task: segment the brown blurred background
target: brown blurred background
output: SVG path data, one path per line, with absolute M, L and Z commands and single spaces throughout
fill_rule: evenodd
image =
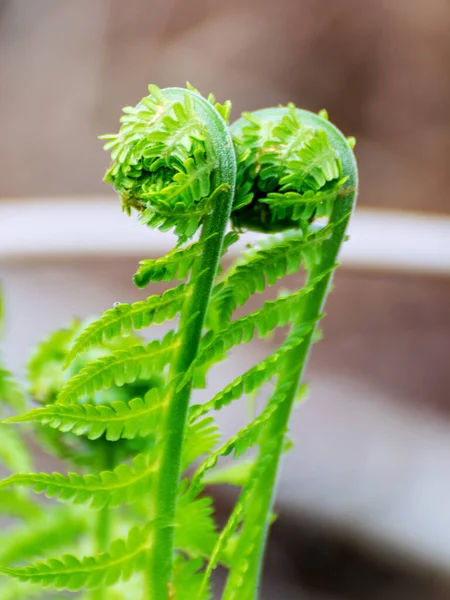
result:
M 15 198 L 80 196 L 111 193 L 101 181 L 108 159 L 96 136 L 117 129 L 120 109 L 145 95 L 150 81 L 162 87 L 183 85 L 187 79 L 204 93 L 213 91 L 219 100 L 232 99 L 234 118 L 242 111 L 292 101 L 301 107 L 316 111 L 325 107 L 331 118 L 346 134 L 356 136 L 361 178 L 360 206 L 450 214 L 450 193 L 447 179 L 450 163 L 450 0 L 231 0 L 227 3 L 211 0 L 0 0 L 0 198 Z M 329 306 L 325 341 L 314 355 L 310 371 L 321 381 L 324 373 L 361 377 L 391 403 L 449 425 L 450 279 L 446 278 L 342 270 Z M 350 533 L 298 511 L 290 515 L 281 513 L 272 535 L 263 600 L 450 600 L 449 571 L 396 559 L 384 548 L 359 537 L 357 525 Z M 444 545 L 450 549 L 450 523 L 442 523 Z M 12 266 L 5 269 L 19 282 L 24 273 Z M 391 456 L 385 455 L 380 477 L 386 478 Z M 93 264 L 92 268 L 90 293 L 98 284 Z M 396 450 L 401 457 L 408 445 L 399 443 Z M 436 506 L 448 502 L 448 498 L 435 497 Z M 383 512 L 383 499 L 373 505 Z M 227 498 L 219 499 L 226 511 Z M 450 468 L 441 475 L 450 479 Z
M 100 175 L 108 163 L 96 136 L 107 131 L 116 131 L 119 109 L 144 95 L 149 81 L 164 86 L 184 85 L 187 78 L 204 93 L 213 91 L 219 99 L 233 98 L 235 117 L 242 111 L 293 101 L 301 107 L 316 111 L 326 106 L 334 122 L 347 134 L 357 136 L 361 175 L 361 205 L 450 212 L 447 175 L 450 158 L 450 3 L 446 0 L 232 0 L 226 3 L 213 0 L 76 0 L 0 0 L 0 79 L 1 83 L 0 144 L 0 196 L 101 193 L 105 191 Z

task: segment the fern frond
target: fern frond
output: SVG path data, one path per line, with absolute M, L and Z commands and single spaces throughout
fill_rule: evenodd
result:
M 235 461 L 222 467 L 215 468 L 205 473 L 202 479 L 205 485 L 210 485 L 225 484 L 233 486 L 242 487 L 250 480 L 255 463 L 255 459 L 244 459 L 246 460 Z
M 183 248 L 176 248 L 164 256 L 156 259 L 148 259 L 140 261 L 138 269 L 133 278 L 135 283 L 138 288 L 144 288 L 151 282 L 157 282 L 162 281 L 169 282 L 175 279 L 184 280 L 187 276 L 195 261 L 200 255 L 202 246 L 199 242 L 195 242 Z
M 50 518 L 41 518 L 21 526 L 8 529 L 7 534 L 9 542 L 0 549 L 0 563 L 9 565 L 26 560 L 45 557 L 51 551 L 65 547 L 73 543 L 75 539 L 86 531 L 87 527 L 86 519 L 65 510 L 52 510 Z
M 44 407 L 31 410 L 27 413 L 6 419 L 8 423 L 36 422 L 64 432 L 70 431 L 79 436 L 85 436 L 92 441 L 104 435 L 108 441 L 116 441 L 121 438 L 130 439 L 149 436 L 156 430 L 164 401 L 160 399 L 158 390 L 153 388 L 145 395 L 144 399 L 136 398 L 128 402 L 120 401 L 114 401 L 109 405 L 79 404 L 49 404 Z
M 289 111 L 288 115 L 283 116 L 280 122 L 271 129 L 271 138 L 266 140 L 263 144 L 263 150 L 260 157 L 261 170 L 260 175 L 261 180 L 272 180 L 279 181 L 283 174 L 287 164 L 294 159 L 305 145 L 310 141 L 314 134 L 312 129 L 303 125 L 299 120 L 296 114 L 295 107 Z
M 200 559 L 188 560 L 181 556 L 177 556 L 174 562 L 174 567 L 173 582 L 171 586 L 171 597 L 175 600 L 212 600 L 210 587 L 202 587 L 203 574 L 201 570 L 204 562 Z
M 109 355 L 90 362 L 76 375 L 66 382 L 59 393 L 57 403 L 70 403 L 101 389 L 109 388 L 113 385 L 121 386 L 127 383 L 135 381 L 139 377 L 143 379 L 148 378 L 153 372 L 160 372 L 170 360 L 179 343 L 178 339 L 173 331 L 169 331 L 162 340 L 154 340 L 144 346 L 136 345 L 124 350 L 118 350 Z
M 2 489 L 0 492 L 0 514 L 10 518 L 19 518 L 26 521 L 40 518 L 42 515 L 42 510 L 40 506 L 29 499 L 28 495 L 15 491 Z
M 157 227 L 164 231 L 174 228 L 181 240 L 190 239 L 211 209 L 213 194 L 218 190 L 213 187 L 214 176 L 219 170 L 220 159 L 216 145 L 210 138 L 211 134 L 203 106 L 204 100 L 191 91 L 171 90 L 160 91 L 156 86 L 151 86 L 149 95 L 135 107 L 126 107 L 119 135 L 107 136 L 108 142 L 104 148 L 111 150 L 112 164 L 105 177 L 105 181 L 112 183 L 122 199 L 125 210 L 135 208 L 144 214 L 144 222 L 151 227 Z
M 12 471 L 28 471 L 31 467 L 31 463 L 30 454 L 28 449 L 18 433 L 9 427 L 0 424 L 0 464 L 2 464 Z
M 185 280 L 193 265 L 201 254 L 204 244 L 198 241 L 181 248 L 177 247 L 164 256 L 156 259 L 148 259 L 140 261 L 138 269 L 133 278 L 135 283 L 138 288 L 144 288 L 151 282 L 169 282 L 175 280 Z M 239 235 L 235 232 L 229 232 L 224 236 L 222 254 L 223 255 L 230 246 L 237 241 Z
M 289 191 L 282 193 L 269 193 L 266 198 L 261 199 L 260 202 L 269 206 L 272 220 L 277 220 L 281 221 L 287 219 L 294 223 L 302 224 L 311 222 L 314 218 L 318 218 L 329 215 L 333 204 L 338 197 L 339 189 L 333 188 L 331 189 L 317 192 L 309 191 L 302 194 L 294 191 Z
M 11 579 L 6 580 L 8 581 L 4 581 L 0 587 L 0 592 L 2 600 L 43 600 L 42 589 L 34 585 Z M 55 592 L 51 592 L 46 594 L 45 600 L 67 600 L 67 597 Z
M 299 291 L 272 301 L 265 302 L 263 307 L 249 315 L 233 321 L 225 328 L 216 333 L 209 331 L 203 338 L 200 351 L 196 359 L 186 373 L 180 384 L 180 388 L 187 383 L 195 370 L 200 368 L 204 365 L 222 359 L 231 348 L 237 345 L 250 342 L 256 333 L 261 337 L 265 336 L 275 328 L 282 327 L 293 321 L 297 313 L 299 305 L 304 296 L 312 292 L 317 284 L 327 273 L 323 273 Z M 305 335 L 314 327 L 317 321 L 312 322 L 305 322 L 303 331 Z
M 329 182 L 339 180 L 342 175 L 342 171 L 339 159 L 336 152 L 331 145 L 324 130 L 318 130 L 312 136 L 298 152 L 296 157 L 287 163 L 287 174 L 279 180 L 283 191 L 292 189 L 302 191 L 312 190 L 317 192 Z
M 187 429 L 183 446 L 181 463 L 183 471 L 190 465 L 203 455 L 211 452 L 217 444 L 220 437 L 217 425 L 212 417 L 208 417 L 194 421 L 192 418 Z
M 181 309 L 186 297 L 186 287 L 184 283 L 176 287 L 165 291 L 162 295 L 149 296 L 145 301 L 139 301 L 132 304 L 121 303 L 108 310 L 98 319 L 87 326 L 76 338 L 69 352 L 66 362 L 66 367 L 78 355 L 95 346 L 100 346 L 104 342 L 118 336 L 126 336 L 133 330 L 137 331 L 153 324 L 160 324 L 167 320 L 172 320 Z
M 24 408 L 25 404 L 24 396 L 22 391 L 9 370 L 3 368 L 0 363 L 0 404 L 6 404 L 16 410 L 21 410 Z
M 269 240 L 263 240 L 254 248 L 244 254 L 242 259 L 228 271 L 213 292 L 210 308 L 209 321 L 216 330 L 219 324 L 228 322 L 236 308 L 243 305 L 252 295 L 263 291 L 267 286 L 271 286 L 286 275 L 294 273 L 298 271 L 305 255 L 311 252 L 314 247 L 318 247 L 330 234 L 329 230 L 316 232 L 305 237 L 301 231 L 293 230 L 270 236 Z
M 27 566 L 15 568 L 0 566 L 0 572 L 25 582 L 39 584 L 43 587 L 53 587 L 58 590 L 78 591 L 83 588 L 91 589 L 100 586 L 101 584 L 112 585 L 120 579 L 126 580 L 130 578 L 133 573 L 144 568 L 147 548 L 149 543 L 148 538 L 151 524 L 141 529 L 135 526 L 130 532 L 127 541 L 120 539 L 112 543 L 110 552 L 95 556 L 85 557 L 80 559 L 72 555 L 66 555 L 59 559 L 50 559 Z
M 194 498 L 187 491 L 180 490 L 177 503 L 175 522 L 175 547 L 193 558 L 198 557 L 208 558 L 217 540 L 217 534 L 216 527 L 213 516 L 214 512 L 212 499 L 206 496 Z
M 133 458 L 132 465 L 124 464 L 118 466 L 112 471 L 104 471 L 97 475 L 88 475 L 82 476 L 71 472 L 67 476 L 57 473 L 16 474 L 0 482 L 0 489 L 14 485 L 18 485 L 32 488 L 35 493 L 45 493 L 46 497 L 51 498 L 55 497 L 63 501 L 68 501 L 78 504 L 89 504 L 92 508 L 100 509 L 106 506 L 116 507 L 124 503 L 132 503 L 136 501 L 150 490 L 154 480 L 155 465 L 149 457 L 141 454 Z
M 189 417 L 190 421 L 194 421 L 203 415 L 208 413 L 213 410 L 219 410 L 223 407 L 240 398 L 245 394 L 250 394 L 267 382 L 271 380 L 279 371 L 281 361 L 285 358 L 286 354 L 300 345 L 304 337 L 292 335 L 273 353 L 250 369 L 235 379 L 209 401 L 201 405 L 195 405 L 191 407 Z
M 173 177 L 173 183 L 170 185 L 161 189 L 150 190 L 142 195 L 143 199 L 148 201 L 153 210 L 159 212 L 159 201 L 173 207 L 181 202 L 186 207 L 193 207 L 199 198 L 208 198 L 212 192 L 211 181 L 211 174 L 218 165 L 214 157 L 210 157 L 201 149 L 196 149 L 191 156 L 178 166 L 178 171 Z
M 236 458 L 241 456 L 256 444 L 265 425 L 272 417 L 286 397 L 286 391 L 283 386 L 273 395 L 269 403 L 253 421 L 243 428 L 230 438 L 221 446 L 210 454 L 198 467 L 192 479 L 191 490 L 194 491 L 200 488 L 205 473 L 216 466 L 219 458 L 232 454 Z
M 276 435 L 266 440 L 263 454 L 258 457 L 252 469 L 251 475 L 243 489 L 230 517 L 231 527 L 226 526 L 216 545 L 215 555 L 226 542 L 230 540 L 239 523 L 243 523 L 230 560 L 232 566 L 223 596 L 224 600 L 239 600 L 247 595 L 245 591 L 249 582 L 245 576 L 249 568 L 254 549 L 260 538 L 265 525 L 256 517 L 257 511 L 251 511 L 252 502 L 256 490 L 261 490 L 261 484 L 266 474 L 270 470 L 273 457 L 277 455 L 279 442 L 278 438 L 283 439 L 285 432 L 281 429 Z M 283 396 L 287 398 L 289 394 L 290 382 L 286 381 L 282 383 L 280 388 L 276 391 L 269 404 L 275 403 L 279 406 L 278 398 Z M 209 564 L 206 573 L 216 566 L 217 562 L 213 565 Z
M 343 182 L 342 175 L 343 171 L 340 157 L 329 136 L 329 131 L 315 125 L 308 119 L 304 122 L 301 112 L 292 104 L 286 108 L 272 109 L 244 116 L 233 126 L 238 162 L 238 182 L 237 197 L 232 216 L 235 226 L 271 232 L 300 227 L 305 232 L 309 232 L 312 221 L 321 216 L 330 217 L 334 203 L 338 201 L 339 191 Z
M 209 583 L 209 579 L 213 570 L 217 567 L 221 557 L 226 556 L 226 560 L 232 568 L 233 576 L 236 565 L 243 557 L 236 550 L 241 547 L 241 539 L 237 537 L 237 543 L 231 547 L 236 532 L 240 524 L 244 519 L 246 514 L 252 511 L 249 501 L 255 487 L 266 469 L 271 457 L 269 452 L 264 460 L 252 461 L 242 461 L 237 468 L 244 466 L 246 478 L 245 484 L 239 497 L 225 526 L 218 536 L 207 566 L 204 573 L 203 584 L 206 588 Z M 265 410 L 269 420 L 287 396 L 288 390 L 288 385 L 283 385 L 272 398 Z M 249 541 L 248 545 L 244 547 L 244 552 L 251 553 L 254 545 Z M 227 470 L 232 471 L 236 465 L 232 464 L 222 470 L 225 474 Z M 206 472 L 206 477 L 202 477 L 205 484 L 209 474 Z M 220 469 L 214 469 L 212 477 Z
M 37 401 L 48 401 L 54 399 L 67 378 L 66 374 L 62 371 L 62 366 L 66 360 L 67 352 L 75 334 L 80 329 L 80 321 L 74 320 L 66 327 L 53 332 L 36 346 L 27 365 L 27 378 L 30 388 L 30 392 Z

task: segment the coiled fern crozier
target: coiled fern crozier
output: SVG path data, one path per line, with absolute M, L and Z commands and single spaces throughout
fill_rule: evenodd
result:
M 304 372 L 357 193 L 357 173 L 351 139 L 347 139 L 328 121 L 325 113 L 313 114 L 290 105 L 246 114 L 229 127 L 230 105 L 203 98 L 195 89 L 149 87 L 149 94 L 134 107 L 125 109 L 118 135 L 105 136 L 113 160 L 105 178 L 120 195 L 125 211 L 137 210 L 146 226 L 176 232 L 178 245 L 163 258 L 142 260 L 133 281 L 142 289 L 154 282 L 179 282 L 163 293 L 132 304 L 117 303 L 100 317 L 84 326 L 77 322 L 53 334 L 38 347 L 29 362 L 28 391 L 35 406 L 26 412 L 20 403 L 10 402 L 17 414 L 5 420 L 9 423 L 37 422 L 40 442 L 77 470 L 67 473 L 13 473 L 0 483 L 0 510 L 22 512 L 25 525 L 11 525 L 0 551 L 1 572 L 13 579 L 2 579 L 1 598 L 39 598 L 46 587 L 45 598 L 66 597 L 54 591 L 79 592 L 76 597 L 96 599 L 205 600 L 212 598 L 212 575 L 219 564 L 228 572 L 222 600 L 255 600 L 258 595 L 260 575 L 281 456 L 288 446 L 287 433 L 292 406 L 301 391 Z M 194 389 L 206 383 L 210 367 L 226 358 L 232 348 L 279 329 L 288 329 L 283 342 L 275 351 L 243 373 L 203 405 L 190 402 Z M 221 441 L 213 413 L 270 383 L 274 389 L 262 410 L 230 438 Z M 213 500 L 205 491 L 206 484 L 231 482 L 242 490 L 225 526 L 219 530 L 213 518 Z M 303 268 L 306 276 L 303 287 L 262 304 L 255 312 L 235 314 L 251 297 Z M 220 271 L 220 258 L 248 229 L 262 232 L 261 239 L 228 270 Z M 144 341 L 136 332 L 178 318 L 177 325 L 162 337 Z M 30 491 L 66 502 L 62 507 L 44 518 L 48 504 L 32 504 Z M 8 373 L 2 370 L 6 401 L 12 395 Z M 21 460 L 9 462 L 10 471 L 29 469 Z M 227 454 L 237 460 L 229 465 L 218 465 Z M 49 558 L 57 548 L 64 553 L 60 558 Z M 2 430 L 16 431 L 4 423 Z

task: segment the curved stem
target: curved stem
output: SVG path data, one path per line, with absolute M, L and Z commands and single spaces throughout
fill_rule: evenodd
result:
M 190 382 L 180 389 L 176 389 L 180 379 L 195 358 L 198 350 L 212 287 L 219 263 L 225 231 L 228 223 L 234 196 L 236 172 L 236 162 L 231 138 L 226 124 L 214 108 L 205 100 L 196 94 L 192 94 L 197 110 L 207 125 L 211 143 L 211 148 L 217 156 L 218 164 L 214 185 L 215 189 L 224 184 L 227 186 L 217 193 L 213 212 L 206 220 L 202 228 L 201 239 L 203 246 L 202 254 L 191 275 L 191 293 L 182 311 L 179 328 L 182 337 L 179 351 L 172 364 L 168 405 L 162 430 L 163 435 L 159 469 L 160 476 L 157 485 L 153 506 L 156 525 L 148 558 L 145 598 L 149 600 L 168 600 L 173 558 L 174 519 L 181 464 L 181 456 L 192 384 Z M 172 95 L 191 93 L 173 88 L 164 92 Z M 165 515 L 164 523 L 158 522 L 158 515 Z
M 278 409 L 268 426 L 261 441 L 258 461 L 266 461 L 257 482 L 253 482 L 249 502 L 252 509 L 244 520 L 236 553 L 238 561 L 230 573 L 222 600 L 257 600 L 264 554 L 279 470 L 286 432 L 297 391 L 303 376 L 311 349 L 314 331 L 311 331 L 304 339 L 301 345 L 287 356 L 283 370 L 279 375 L 275 395 L 283 385 L 286 394 L 285 399 Z M 323 242 L 320 262 L 308 273 L 308 281 L 312 281 L 335 265 L 341 245 L 344 240 L 347 225 L 356 201 L 357 191 L 357 172 L 354 157 L 343 135 L 331 124 L 310 113 L 298 110 L 299 116 L 312 125 L 324 127 L 340 156 L 344 173 L 347 177 L 344 188 L 335 203 L 330 223 L 334 225 L 332 237 Z M 311 293 L 307 295 L 290 334 L 294 337 L 304 322 L 319 319 L 329 291 L 333 274 L 331 270 L 329 274 L 322 278 Z

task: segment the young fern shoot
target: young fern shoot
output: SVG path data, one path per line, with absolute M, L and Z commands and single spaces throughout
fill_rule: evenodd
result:
M 287 445 L 286 434 L 294 401 L 301 390 L 303 375 L 357 193 L 357 169 L 350 142 L 324 117 L 289 106 L 248 113 L 229 127 L 230 104 L 218 105 L 212 96 L 205 99 L 193 87 L 160 89 L 150 85 L 149 94 L 135 107 L 125 108 L 119 133 L 105 138 L 113 160 L 105 178 L 118 191 L 125 211 L 138 210 L 142 224 L 165 231 L 172 229 L 178 237 L 178 245 L 164 257 L 142 260 L 133 281 L 141 288 L 156 282 L 180 282 L 163 293 L 132 304 L 118 304 L 81 330 L 78 324 L 48 340 L 33 358 L 30 379 L 32 395 L 41 404 L 8 419 L 8 423 L 32 422 L 41 427 L 54 450 L 77 466 L 77 473 L 16 473 L 0 482 L 0 495 L 17 485 L 71 504 L 83 527 L 82 554 L 53 559 L 44 551 L 40 561 L 25 566 L 13 560 L 0 567 L 0 571 L 24 583 L 23 598 L 40 587 L 79 592 L 81 598 L 151 600 L 212 600 L 212 574 L 219 563 L 229 571 L 222 600 L 257 600 L 263 559 L 280 461 Z M 211 366 L 226 359 L 233 348 L 288 326 L 288 333 L 279 347 L 226 385 L 205 404 L 193 404 L 195 388 L 205 385 Z M 270 382 L 275 382 L 274 391 L 259 413 L 231 437 L 221 441 L 213 414 Z M 206 484 L 231 483 L 242 488 L 227 524 L 219 531 L 213 519 L 213 499 L 204 492 Z M 307 272 L 304 287 L 266 302 L 253 312 L 244 311 L 249 299 L 302 268 Z M 226 250 L 248 229 L 262 232 L 261 241 L 222 274 L 218 263 Z M 177 318 L 179 323 L 162 338 L 144 342 L 135 332 Z M 219 463 L 225 455 L 237 459 L 253 450 L 253 455 L 224 468 Z

